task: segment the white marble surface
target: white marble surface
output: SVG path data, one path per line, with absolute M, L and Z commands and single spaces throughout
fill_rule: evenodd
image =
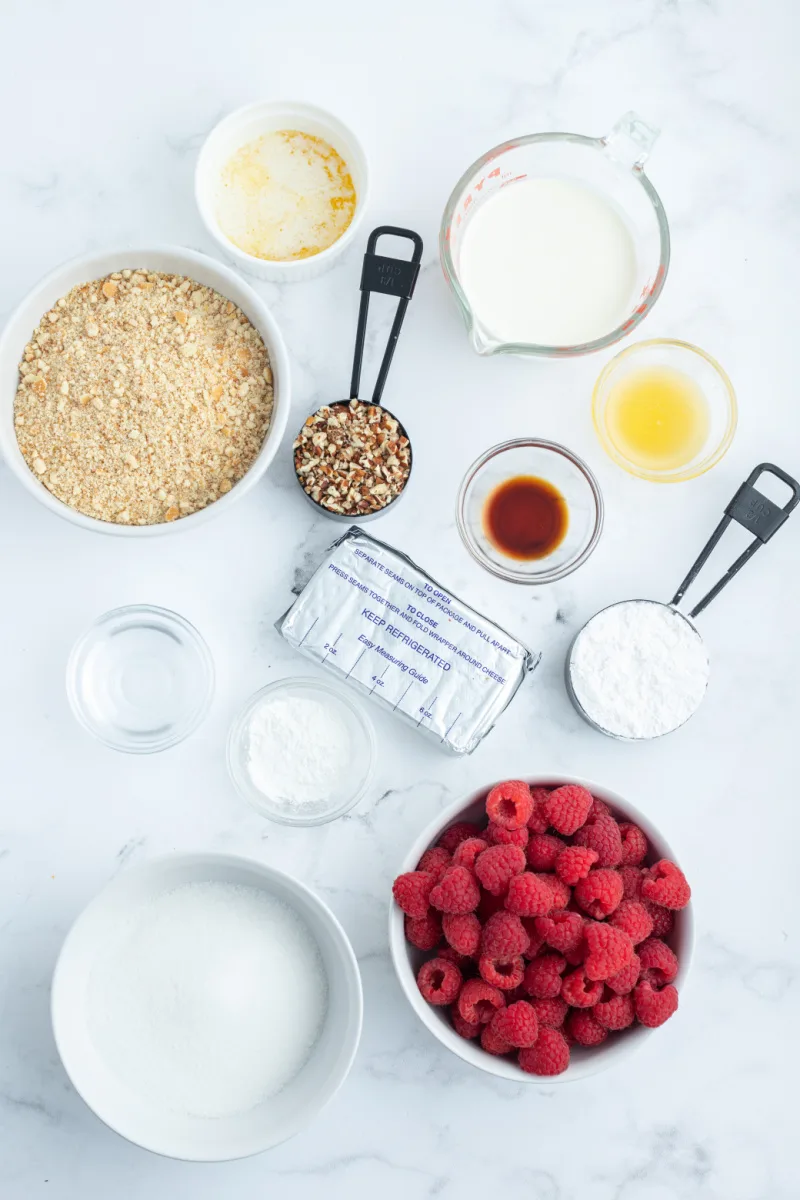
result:
M 797 841 L 797 600 L 799 517 L 784 530 L 701 620 L 715 667 L 707 702 L 689 727 L 660 743 L 638 747 L 609 742 L 580 723 L 560 682 L 564 650 L 579 624 L 605 602 L 637 594 L 667 598 L 743 476 L 762 458 L 800 473 L 796 354 L 798 238 L 797 11 L 793 0 L 602 0 L 375 4 L 268 3 L 9 3 L 1 6 L 3 146 L 0 317 L 49 268 L 70 255 L 119 243 L 174 241 L 212 252 L 192 203 L 192 164 L 205 132 L 228 110 L 259 97 L 302 97 L 333 108 L 360 131 L 373 162 L 372 220 L 410 224 L 425 236 L 425 264 L 385 397 L 416 434 L 415 485 L 401 508 L 374 528 L 545 655 L 543 664 L 486 743 L 467 761 L 452 761 L 377 713 L 381 767 L 369 797 L 349 819 L 304 833 L 263 823 L 231 790 L 222 749 L 232 713 L 258 685 L 308 668 L 279 642 L 271 626 L 336 530 L 307 509 L 292 480 L 286 452 L 255 494 L 197 532 L 139 544 L 87 535 L 44 511 L 0 466 L 2 831 L 0 839 L 0 1195 L 5 1200 L 311 1198 L 600 1200 L 791 1200 L 800 1190 L 792 1105 L 798 1068 Z M 238 1164 L 202 1167 L 158 1159 L 112 1135 L 82 1104 L 61 1070 L 48 1025 L 49 975 L 66 929 L 85 903 L 116 872 L 157 852 L 211 847 L 256 855 L 296 872 L 330 902 L 353 940 L 363 971 L 367 1014 L 362 1045 L 349 1082 L 311 1129 L 269 1154 Z M 430 1038 L 403 1001 L 386 954 L 387 894 L 394 868 L 414 832 L 451 798 L 487 779 L 546 770 L 579 772 L 626 793 L 664 827 L 695 885 L 698 951 L 679 1014 L 629 1065 L 570 1088 L 508 1086 L 473 1073 Z M 669 213 L 675 256 L 665 292 L 641 334 L 683 336 L 717 355 L 732 375 L 742 405 L 738 437 L 723 464 L 695 483 L 663 489 L 632 480 L 602 457 L 588 415 L 591 383 L 609 354 L 563 364 L 476 358 L 436 265 L 437 220 L 453 182 L 475 156 L 511 134 L 558 128 L 601 134 L 630 106 L 664 129 L 648 169 Z M 63 665 L 74 638 L 99 612 L 130 601 L 151 601 L 184 612 L 209 639 L 220 674 L 212 713 L 197 736 L 166 754 L 133 760 L 100 747 L 79 729 L 66 706 Z M 453 496 L 465 466 L 489 444 L 526 431 L 563 440 L 594 465 L 607 499 L 607 530 L 590 564 L 562 584 L 531 591 L 493 581 L 468 559 L 453 526 Z M 342 396 L 349 372 L 361 246 L 320 281 L 260 289 L 285 331 L 293 366 L 296 421 L 323 400 Z

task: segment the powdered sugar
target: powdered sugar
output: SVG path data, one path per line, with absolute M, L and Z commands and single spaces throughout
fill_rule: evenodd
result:
M 316 806 L 341 792 L 350 771 L 353 752 L 350 732 L 341 711 L 343 706 L 332 696 L 323 695 L 318 699 L 308 693 L 294 694 L 277 694 L 267 695 L 253 713 L 248 727 L 247 750 L 247 768 L 253 785 L 281 806 L 306 808 Z
M 669 606 L 652 601 L 630 600 L 605 608 L 587 623 L 577 637 L 570 654 L 568 671 L 571 687 L 578 704 L 593 723 L 614 736 L 635 739 L 655 738 L 679 727 L 694 713 L 705 695 L 709 674 L 709 661 L 702 639 L 687 619 Z
M 306 1062 L 323 1023 L 327 1000 L 327 982 L 318 946 L 300 915 L 279 899 L 253 887 L 217 882 L 185 884 L 150 901 L 124 922 L 92 971 L 87 989 L 91 1038 L 107 1068 L 130 1090 L 154 1108 L 213 1119 L 247 1111 L 285 1087 Z

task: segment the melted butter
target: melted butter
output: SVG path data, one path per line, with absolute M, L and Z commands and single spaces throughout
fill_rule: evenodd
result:
M 265 134 L 240 148 L 229 160 L 221 173 L 217 199 L 217 218 L 223 233 L 240 249 L 255 257 L 275 261 L 292 261 L 311 257 L 326 249 L 340 238 L 352 221 L 358 197 L 346 162 L 331 145 L 321 138 L 295 130 L 281 130 Z

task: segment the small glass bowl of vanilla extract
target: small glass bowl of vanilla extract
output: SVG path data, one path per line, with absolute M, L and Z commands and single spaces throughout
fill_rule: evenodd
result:
M 531 585 L 549 583 L 564 577 L 583 564 L 593 552 L 602 531 L 604 510 L 600 487 L 588 466 L 567 448 L 556 443 L 534 438 L 518 438 L 500 444 L 487 451 L 472 464 L 462 482 L 457 499 L 456 516 L 459 532 L 472 557 L 489 572 L 509 582 Z

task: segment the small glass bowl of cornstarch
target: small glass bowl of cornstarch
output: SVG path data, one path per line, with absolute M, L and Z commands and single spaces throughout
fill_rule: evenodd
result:
M 340 689 L 316 678 L 296 677 L 278 681 L 253 694 L 235 719 L 229 733 L 227 755 L 230 775 L 238 791 L 260 814 L 282 824 L 301 826 L 320 825 L 345 814 L 363 797 L 372 779 L 376 758 L 376 741 L 373 726 L 361 707 Z
M 616 603 L 600 611 L 584 625 L 572 643 L 566 662 L 567 692 L 580 715 L 598 731 L 621 740 L 646 740 L 659 737 L 681 727 L 695 712 L 705 696 L 710 670 L 709 658 L 703 640 L 691 621 L 674 607 L 658 601 L 635 599 Z

